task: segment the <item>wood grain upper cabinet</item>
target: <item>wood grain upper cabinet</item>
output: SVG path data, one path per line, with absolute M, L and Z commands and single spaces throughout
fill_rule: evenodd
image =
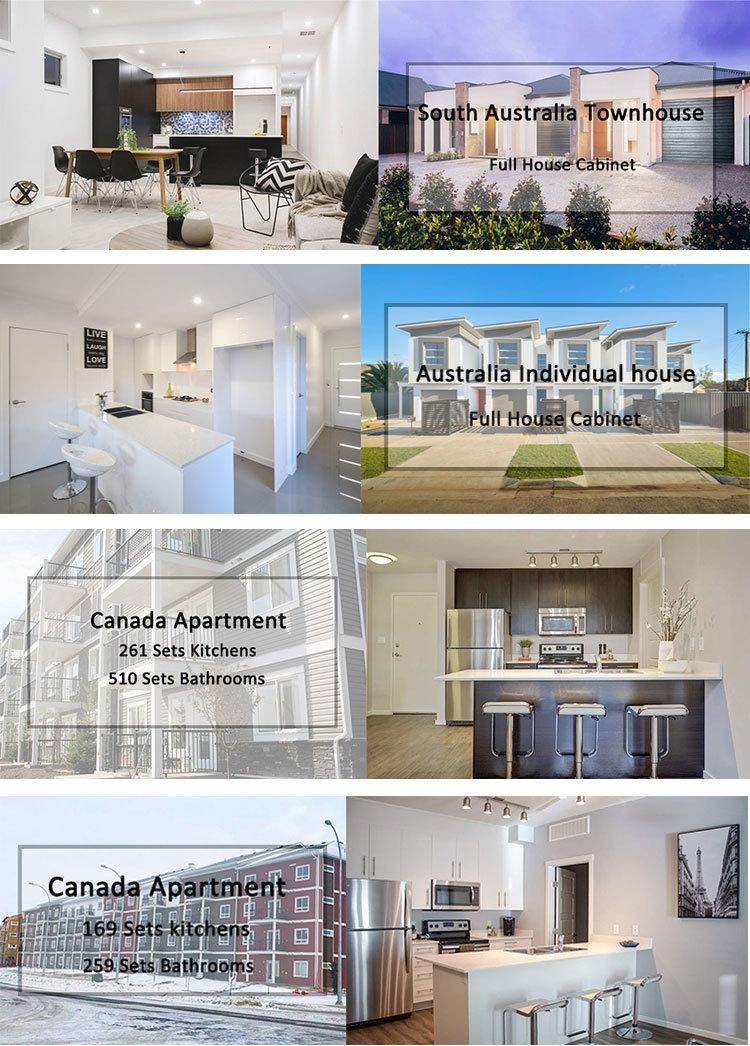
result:
M 510 609 L 511 601 L 511 571 L 506 569 L 456 569 L 454 580 L 454 601 L 457 609 Z
M 587 634 L 631 634 L 633 626 L 633 587 L 632 568 L 617 568 L 603 569 L 586 570 Z
M 510 629 L 511 635 L 536 635 L 538 626 L 539 588 L 539 572 L 534 569 L 513 569 L 511 573 L 511 614 Z
M 219 77 L 193 77 L 178 79 L 158 79 L 156 90 L 156 108 L 158 112 L 233 111 L 233 79 L 230 75 Z

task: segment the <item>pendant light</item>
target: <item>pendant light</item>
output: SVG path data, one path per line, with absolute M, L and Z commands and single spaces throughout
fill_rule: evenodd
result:
M 462 805 L 462 810 L 471 810 L 471 801 L 470 797 L 464 797 Z
M 484 814 L 490 815 L 492 812 L 492 806 L 489 800 L 486 800 L 484 804 L 483 810 Z

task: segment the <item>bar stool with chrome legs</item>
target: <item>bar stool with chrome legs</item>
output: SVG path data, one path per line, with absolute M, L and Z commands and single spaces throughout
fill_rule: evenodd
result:
M 66 444 L 63 448 L 63 454 L 69 462 L 74 474 L 88 480 L 89 492 L 89 510 L 94 515 L 98 510 L 98 505 L 103 503 L 109 505 L 115 511 L 106 498 L 98 497 L 97 481 L 99 477 L 112 469 L 116 463 L 116 459 L 108 452 L 95 447 Z
M 688 716 L 690 710 L 683 704 L 645 704 L 643 705 L 628 705 L 626 709 L 625 732 L 625 747 L 627 755 L 632 758 L 644 758 L 648 755 L 650 762 L 650 776 L 653 780 L 658 777 L 658 761 L 669 754 L 669 720 Z M 650 719 L 650 741 L 648 753 L 637 753 L 630 750 L 629 741 L 630 732 L 628 716 L 633 716 L 638 719 Z M 665 740 L 664 747 L 660 748 L 659 735 L 659 720 L 665 721 Z
M 555 750 L 557 755 L 563 757 L 574 756 L 574 778 L 582 778 L 583 758 L 593 758 L 598 752 L 598 732 L 599 718 L 603 718 L 606 714 L 606 709 L 602 703 L 587 702 L 568 702 L 562 703 L 557 707 L 555 729 Z M 559 745 L 559 727 L 561 718 L 574 718 L 574 752 L 561 752 Z M 583 728 L 584 718 L 594 718 L 594 741 L 593 748 L 589 751 L 585 751 L 583 745 Z
M 565 1034 L 567 1038 L 574 1038 L 586 1034 L 585 1044 L 596 1044 L 596 1003 L 614 997 L 619 997 L 622 993 L 623 989 L 620 984 L 609 988 L 593 989 L 568 996 L 568 1001 L 580 1000 L 586 1004 L 588 1008 L 586 1029 L 570 1032 L 567 1029 L 569 1006 L 565 1013 Z
M 529 1020 L 529 1046 L 538 1046 L 539 1042 L 538 1027 L 539 1014 L 557 1009 L 566 1009 L 568 1005 L 568 998 L 556 1000 L 537 999 L 507 1006 L 503 1010 L 503 1042 L 509 1044 L 514 1041 L 508 1036 L 507 1019 L 509 1014 L 515 1014 Z
M 644 1041 L 652 1038 L 653 1032 L 646 1028 L 638 1025 L 638 1016 L 639 994 L 640 990 L 647 985 L 658 982 L 663 978 L 661 973 L 628 979 L 622 982 L 622 986 L 629 986 L 633 991 L 632 1014 L 631 1021 L 627 1026 L 616 1029 L 617 1035 L 622 1038 L 634 1041 Z
M 534 752 L 534 708 L 532 704 L 519 698 L 485 702 L 482 706 L 482 713 L 493 716 L 492 723 L 491 748 L 492 755 L 498 759 L 503 757 L 503 753 L 497 751 L 495 745 L 495 716 L 504 715 L 506 719 L 505 724 L 505 779 L 512 779 L 513 775 L 514 749 L 514 721 L 516 716 L 529 716 L 531 723 L 531 736 L 530 747 L 528 751 L 518 753 L 519 758 L 530 758 Z
M 72 472 L 70 459 L 67 463 L 68 471 L 68 477 L 66 482 L 56 487 L 53 492 L 53 499 L 58 500 L 65 500 L 70 499 L 82 493 L 86 487 L 86 481 L 82 479 L 75 479 Z M 50 421 L 49 426 L 59 438 L 63 440 L 69 445 L 83 435 L 84 430 L 78 426 L 59 421 Z

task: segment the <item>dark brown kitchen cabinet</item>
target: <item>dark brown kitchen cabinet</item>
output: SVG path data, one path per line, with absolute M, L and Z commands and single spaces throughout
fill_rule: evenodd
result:
M 539 572 L 534 569 L 513 569 L 511 573 L 511 610 L 510 631 L 512 635 L 530 636 L 537 635 L 539 598 L 538 590 Z
M 539 576 L 538 587 L 539 608 L 575 608 L 585 606 L 585 570 L 572 568 L 570 569 L 545 569 L 538 571 Z
M 586 590 L 585 603 L 587 611 L 587 633 L 591 635 L 602 634 L 631 634 L 633 629 L 632 596 L 633 580 L 631 568 L 600 568 L 586 571 Z
M 506 569 L 462 569 L 455 570 L 454 587 L 454 600 L 456 609 L 510 609 L 511 601 L 511 571 Z

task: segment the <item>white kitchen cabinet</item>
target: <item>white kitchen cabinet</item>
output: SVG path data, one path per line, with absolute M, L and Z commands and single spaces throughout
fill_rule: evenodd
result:
M 198 370 L 209 371 L 213 371 L 213 356 L 212 321 L 210 320 L 198 325 L 196 331 L 197 367 Z
M 369 876 L 373 878 L 391 880 L 402 880 L 401 863 L 401 829 L 390 825 L 373 824 L 370 828 L 369 869 Z
M 475 827 L 472 823 L 459 831 L 456 842 L 456 879 L 466 882 L 479 882 L 479 840 Z
M 429 833 L 413 832 L 408 830 L 403 833 L 402 840 L 401 863 L 401 878 L 412 883 L 412 906 L 417 909 L 425 909 L 429 907 L 432 874 L 431 859 L 431 838 Z
M 457 823 L 443 832 L 432 834 L 432 878 L 457 881 L 474 882 L 479 881 L 479 845 L 477 835 L 473 825 L 463 826 Z
M 370 824 L 363 818 L 349 818 L 347 825 L 346 847 L 347 853 L 347 874 L 354 878 L 362 878 L 369 877 L 369 838 Z
M 274 295 L 269 295 L 220 312 L 212 316 L 212 348 L 214 349 L 273 342 L 275 333 Z
M 175 400 L 168 400 L 157 396 L 153 403 L 154 412 L 189 424 L 203 428 L 213 429 L 213 415 L 210 405 L 201 403 L 187 403 Z
M 172 331 L 161 335 L 160 342 L 160 361 L 161 365 L 159 369 L 162 371 L 175 371 L 175 362 L 179 356 L 183 355 L 186 350 L 187 344 L 187 333 L 184 329 L 183 331 Z
M 512 910 L 522 910 L 524 906 L 524 849 L 523 844 L 515 843 L 504 843 L 501 847 L 502 858 L 501 863 L 502 876 L 501 889 L 503 893 L 503 907 Z
M 158 362 L 159 344 L 159 335 L 148 335 L 134 340 L 134 369 L 136 385 L 139 389 L 142 384 L 144 374 L 151 374 L 161 369 Z
M 450 881 L 457 879 L 456 864 L 456 839 L 455 830 L 445 830 L 447 831 L 432 834 L 432 879 Z
M 508 843 L 498 839 L 494 834 L 489 834 L 481 838 L 480 851 L 479 880 L 481 884 L 481 907 L 492 910 L 519 910 L 523 908 L 524 891 L 523 887 L 524 847 L 518 843 Z

